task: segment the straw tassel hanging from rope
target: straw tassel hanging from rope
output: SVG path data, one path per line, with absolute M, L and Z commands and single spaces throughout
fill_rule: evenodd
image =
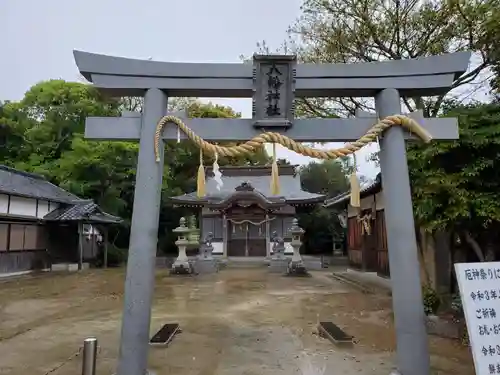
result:
M 203 152 L 201 148 L 200 149 L 200 162 L 198 170 L 197 179 L 197 196 L 200 198 L 205 196 L 206 194 L 205 175 L 205 171 L 203 163 Z
M 222 172 L 221 174 L 218 162 L 218 154 L 219 153 L 215 152 L 215 159 L 213 164 L 213 168 L 214 180 L 216 183 L 216 189 L 220 191 L 223 185 L 222 176 Z
M 432 141 L 432 135 L 414 120 L 401 114 L 383 118 L 370 128 L 364 135 L 354 142 L 350 143 L 339 149 L 322 150 L 302 145 L 283 134 L 272 132 L 265 132 L 239 145 L 227 146 L 216 145 L 205 140 L 196 134 L 179 118 L 172 116 L 165 116 L 160 119 L 156 127 L 154 139 L 154 147 L 155 159 L 158 164 L 161 160 L 160 151 L 161 134 L 164 126 L 169 122 L 175 124 L 186 136 L 190 140 L 196 144 L 200 149 L 213 154 L 217 152 L 219 156 L 228 156 L 233 157 L 254 152 L 268 142 L 273 143 L 273 157 L 271 187 L 272 195 L 279 195 L 279 182 L 278 167 L 276 157 L 276 142 L 304 156 L 327 160 L 333 160 L 353 154 L 364 146 L 377 140 L 384 131 L 394 126 L 400 126 L 414 133 L 426 143 Z M 360 186 L 355 169 L 350 177 L 351 193 L 351 205 L 360 208 Z M 197 195 L 201 197 L 206 195 L 205 188 L 205 176 L 203 164 L 203 156 L 200 151 L 200 165 L 198 173 L 198 184 Z M 354 163 L 356 168 L 356 160 L 354 155 Z M 180 141 L 180 131 L 177 139 Z
M 357 162 L 355 153 L 353 153 L 353 170 L 350 177 L 350 202 L 351 206 L 358 208 L 360 207 L 360 183 L 357 177 Z
M 273 143 L 273 157 L 272 168 L 271 181 L 270 190 L 272 195 L 279 195 L 280 193 L 279 178 L 279 171 L 277 162 L 276 151 L 276 143 Z

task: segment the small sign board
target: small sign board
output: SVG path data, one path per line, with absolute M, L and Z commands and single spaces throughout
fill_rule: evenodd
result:
M 483 375 L 500 374 L 500 262 L 482 262 L 478 263 L 455 263 L 455 269 L 468 331 L 470 343 L 477 375 Z

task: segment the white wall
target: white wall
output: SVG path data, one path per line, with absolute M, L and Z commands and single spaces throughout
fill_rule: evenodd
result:
M 49 201 L 49 211 L 47 212 L 51 212 L 56 209 L 60 206 L 60 204 L 55 202 Z
M 8 212 L 8 195 L 2 194 L 0 194 L 0 214 L 7 214 Z
M 14 215 L 24 216 L 31 217 L 36 217 L 36 210 L 37 204 L 36 199 L 26 198 L 22 197 L 10 196 L 10 203 L 9 214 Z
M 212 242 L 213 250 L 212 254 L 221 255 L 223 254 L 223 243 L 221 242 Z
M 20 197 L 14 196 L 10 196 L 10 203 L 9 200 L 9 195 L 4 194 L 0 194 L 0 214 L 6 214 L 36 218 L 43 218 L 47 214 L 57 208 L 58 208 L 59 204 L 54 202 L 50 202 L 45 200 L 39 200 L 31 198 Z
M 38 200 L 38 209 L 37 216 L 38 218 L 42 218 L 47 214 L 49 213 L 49 202 L 44 200 Z
M 223 253 L 223 243 L 221 242 L 212 242 L 212 245 L 214 249 L 212 253 L 212 254 L 217 255 L 222 255 Z M 289 242 L 285 242 L 285 254 L 290 255 L 294 254 L 293 253 L 293 248 Z M 269 248 L 270 254 L 272 254 L 272 243 L 270 243 Z
M 286 242 L 284 243 L 285 247 L 285 251 L 284 253 L 288 255 L 292 255 L 293 253 L 293 247 L 292 247 L 290 242 Z M 271 241 L 269 244 L 269 253 L 272 254 L 273 254 L 272 247 L 273 247 L 273 243 Z

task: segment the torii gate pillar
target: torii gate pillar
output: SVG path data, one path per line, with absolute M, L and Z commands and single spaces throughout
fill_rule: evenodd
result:
M 162 91 L 152 87 L 146 91 L 140 131 L 139 149 L 130 238 L 125 287 L 121 337 L 119 352 L 118 374 L 143 374 L 147 366 L 149 337 L 150 333 L 151 307 L 153 298 L 157 244 L 161 198 L 162 176 L 163 172 L 164 144 L 160 141 L 160 163 L 155 162 L 155 156 L 151 141 L 154 137 L 157 120 L 165 115 L 167 107 L 167 95 Z
M 392 127 L 385 132 L 380 140 L 380 162 L 382 177 L 388 247 L 390 269 L 394 317 L 397 340 L 397 363 L 401 374 L 428 374 L 430 370 L 430 363 L 427 332 L 422 297 L 418 253 L 415 230 L 408 168 L 403 128 L 398 127 Z M 375 96 L 376 108 L 379 118 L 401 113 L 400 95 L 397 89 L 384 89 Z

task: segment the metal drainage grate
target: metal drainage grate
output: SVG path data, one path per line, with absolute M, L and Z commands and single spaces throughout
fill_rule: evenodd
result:
M 163 325 L 161 329 L 151 338 L 150 343 L 152 345 L 159 345 L 164 346 L 168 345 L 173 338 L 176 334 L 181 332 L 179 325 L 180 324 L 174 323 L 168 324 Z
M 328 339 L 335 344 L 352 344 L 353 340 L 353 337 L 348 335 L 341 329 L 338 326 L 331 322 L 320 322 L 318 325 L 318 331 L 321 336 Z

